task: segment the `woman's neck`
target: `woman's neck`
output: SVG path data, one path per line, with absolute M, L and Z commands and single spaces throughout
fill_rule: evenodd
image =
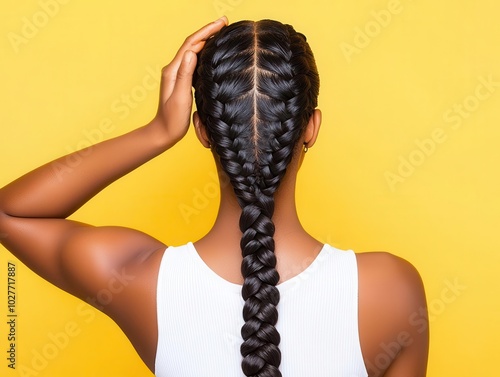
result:
M 275 232 L 274 236 L 276 256 L 278 260 L 278 270 L 283 281 L 301 272 L 317 255 L 323 245 L 305 231 L 298 217 L 295 202 L 295 186 L 283 184 L 275 196 L 275 211 L 273 217 L 273 221 L 275 225 Z M 239 269 L 242 260 L 240 242 L 242 234 L 239 225 L 241 211 L 231 185 L 221 186 L 221 200 L 217 216 L 214 225 L 207 235 L 195 243 L 196 249 L 208 265 L 220 275 L 235 283 L 241 283 L 241 276 Z

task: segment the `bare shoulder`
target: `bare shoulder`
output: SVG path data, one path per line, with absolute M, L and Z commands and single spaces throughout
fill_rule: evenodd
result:
M 416 268 L 409 262 L 402 258 L 387 252 L 369 252 L 356 254 L 357 259 L 360 289 L 366 290 L 367 289 L 372 293 L 376 293 L 376 296 L 386 296 L 389 301 L 393 302 L 393 306 L 401 307 L 405 305 L 410 305 L 416 301 L 420 302 L 425 301 L 424 286 L 420 275 Z
M 156 316 L 156 290 L 159 267 L 166 245 L 152 237 L 137 230 L 121 227 L 83 227 L 75 230 L 61 252 L 60 264 L 73 294 L 105 313 L 117 323 L 129 339 L 139 355 L 150 369 L 154 371 L 154 360 L 158 335 Z
M 76 228 L 67 239 L 62 248 L 60 258 L 60 264 L 64 274 L 71 286 L 78 287 L 76 291 L 80 290 L 84 294 L 88 295 L 99 291 L 107 287 L 119 270 L 133 270 L 135 274 L 149 276 L 148 263 L 154 253 L 165 248 L 164 244 L 150 236 L 137 230 L 123 227 L 110 226 L 96 227 L 85 226 Z
M 417 269 L 407 260 L 386 252 L 357 253 L 359 290 L 359 324 L 360 338 L 366 365 L 371 376 L 379 375 L 389 376 L 401 374 L 409 376 L 425 376 L 428 348 L 428 334 L 426 300 L 423 281 Z

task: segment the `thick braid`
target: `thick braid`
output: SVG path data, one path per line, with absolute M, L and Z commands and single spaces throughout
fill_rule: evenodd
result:
M 257 23 L 244 21 L 226 27 L 207 43 L 200 55 L 195 82 L 197 108 L 210 140 L 231 183 L 241 208 L 240 227 L 242 234 L 240 245 L 243 257 L 241 269 L 244 280 L 242 295 L 245 301 L 243 312 L 244 324 L 241 331 L 243 342 L 241 346 L 242 369 L 246 376 L 280 377 L 281 354 L 279 349 L 280 335 L 277 330 L 279 294 L 277 287 L 279 276 L 276 267 L 274 236 L 275 228 L 272 219 L 274 211 L 274 196 L 293 156 L 296 145 L 316 105 L 319 83 L 313 57 L 304 37 L 296 32 L 289 26 L 273 21 L 265 20 Z

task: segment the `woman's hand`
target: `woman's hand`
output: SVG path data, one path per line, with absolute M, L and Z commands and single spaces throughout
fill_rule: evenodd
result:
M 193 100 L 192 91 L 192 80 L 197 60 L 197 53 L 200 52 L 207 40 L 224 26 L 228 24 L 228 19 L 224 16 L 200 29 L 188 37 L 178 51 L 171 63 L 163 68 L 160 89 L 160 95 L 158 111 L 152 123 L 156 127 L 160 128 L 168 140 L 171 146 L 183 138 L 187 132 L 189 127 Z

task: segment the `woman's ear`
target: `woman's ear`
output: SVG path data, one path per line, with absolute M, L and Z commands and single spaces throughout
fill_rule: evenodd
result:
M 314 144 L 316 140 L 319 133 L 320 128 L 322 119 L 322 115 L 321 110 L 315 109 L 311 117 L 304 133 L 304 144 L 308 147 L 306 148 L 311 148 Z
M 207 136 L 205 125 L 202 123 L 200 118 L 197 112 L 195 111 L 193 115 L 193 122 L 195 130 L 196 135 L 199 140 L 204 147 L 208 148 L 212 147 Z

